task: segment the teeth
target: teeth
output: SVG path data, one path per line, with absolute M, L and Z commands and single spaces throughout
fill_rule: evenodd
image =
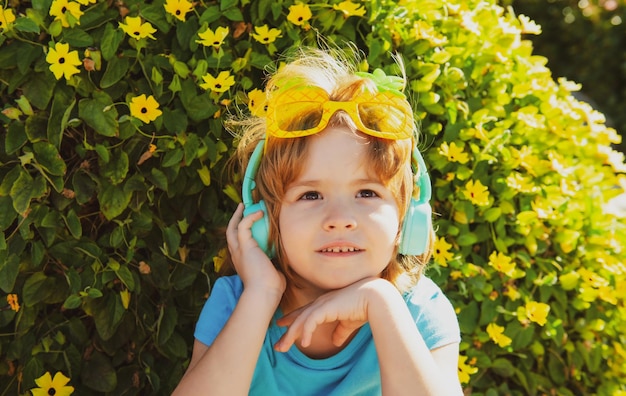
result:
M 322 250 L 324 252 L 331 252 L 335 253 L 346 252 L 353 252 L 359 250 L 352 247 L 335 247 L 331 248 L 327 248 Z

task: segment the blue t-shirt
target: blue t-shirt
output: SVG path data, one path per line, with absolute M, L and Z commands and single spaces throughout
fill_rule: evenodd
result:
M 374 342 L 369 324 L 364 325 L 346 347 L 335 355 L 324 359 L 313 359 L 306 356 L 295 345 L 286 353 L 274 351 L 273 346 L 285 332 L 287 328 L 277 326 L 275 320 L 282 315 L 279 308 L 275 314 L 266 333 L 264 342 L 253 377 L 249 395 L 381 395 L 380 371 Z M 457 318 L 451 303 L 434 282 L 426 277 L 422 277 L 416 286 L 403 296 L 419 330 L 428 348 L 433 349 L 453 343 L 460 343 L 460 332 Z M 200 316 L 195 331 L 195 338 L 207 346 L 211 345 L 231 315 L 243 290 L 243 285 L 238 275 L 218 278 Z

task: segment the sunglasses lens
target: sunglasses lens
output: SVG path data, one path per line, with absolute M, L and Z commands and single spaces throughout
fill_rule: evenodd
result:
M 364 126 L 372 130 L 389 134 L 400 133 L 404 131 L 407 127 L 407 116 L 403 110 L 397 107 L 385 104 L 375 103 L 362 103 L 358 105 L 359 115 Z
M 323 111 L 322 104 L 318 102 L 303 102 L 288 103 L 277 107 L 275 111 L 275 115 L 278 127 L 282 131 L 288 132 L 303 131 L 314 129 L 319 125 L 323 115 Z

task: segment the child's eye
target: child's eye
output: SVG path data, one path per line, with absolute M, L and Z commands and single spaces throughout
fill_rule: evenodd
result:
M 300 199 L 303 200 L 314 200 L 321 199 L 321 194 L 315 191 L 308 191 L 302 195 Z
M 377 193 L 372 190 L 361 190 L 357 195 L 357 197 L 364 198 L 370 198 L 377 197 L 378 195 Z

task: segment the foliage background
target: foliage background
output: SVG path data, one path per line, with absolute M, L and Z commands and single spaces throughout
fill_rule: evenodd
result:
M 246 110 L 250 92 L 262 88 L 264 68 L 291 46 L 316 45 L 318 33 L 337 43 L 353 41 L 368 54 L 363 69 L 379 67 L 395 71 L 390 52 L 400 52 L 406 61 L 409 88 L 423 131 L 421 145 L 430 166 L 439 239 L 430 275 L 441 285 L 457 309 L 462 331 L 460 374 L 468 394 L 481 395 L 621 395 L 626 394 L 626 309 L 622 292 L 626 286 L 624 218 L 605 209 L 608 201 L 624 191 L 624 157 L 610 147 L 621 139 L 600 113 L 571 96 L 579 88 L 573 81 L 554 80 L 544 57 L 535 54 L 527 35 L 539 33 L 534 23 L 491 1 L 380 0 L 361 3 L 309 2 L 310 18 L 288 20 L 293 1 L 224 1 L 197 3 L 180 19 L 167 12 L 163 1 L 67 2 L 13 0 L 3 6 L 3 32 L 0 36 L 0 88 L 2 135 L 0 151 L 0 293 L 8 299 L 0 314 L 0 394 L 27 394 L 45 372 L 63 372 L 79 395 L 169 394 L 181 376 L 189 359 L 194 323 L 208 293 L 223 244 L 222 229 L 239 199 L 238 187 L 223 179 L 223 170 L 234 143 L 222 126 L 224 116 Z M 46 59 L 54 43 L 66 43 L 82 60 L 78 74 L 56 80 Z M 140 17 L 156 29 L 152 36 L 136 40 L 119 28 L 125 16 Z M 158 101 L 158 108 L 145 109 L 149 115 L 163 114 L 145 122 L 130 114 L 134 98 L 143 94 Z M 198 43 L 199 33 L 229 27 L 222 43 L 214 47 Z M 51 8 L 66 10 L 64 22 L 50 14 Z M 8 9 L 17 17 L 9 22 Z
M 626 132 L 626 114 L 622 111 L 626 96 L 626 54 L 623 49 L 626 45 L 626 36 L 624 32 L 626 21 L 626 2 L 622 0 L 589 0 L 585 1 L 565 0 L 540 1 L 536 0 L 518 0 L 514 1 L 504 0 L 502 4 L 511 4 L 516 11 L 529 16 L 543 27 L 543 33 L 532 38 L 536 53 L 546 56 L 549 60 L 548 66 L 556 76 L 565 76 L 582 84 L 582 92 L 596 107 L 607 115 L 609 125 L 613 126 L 622 137 Z M 626 147 L 623 140 L 617 147 L 621 152 L 626 152 Z

